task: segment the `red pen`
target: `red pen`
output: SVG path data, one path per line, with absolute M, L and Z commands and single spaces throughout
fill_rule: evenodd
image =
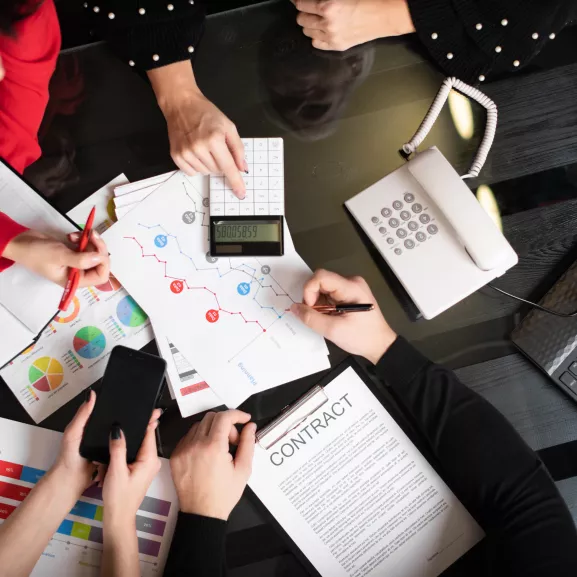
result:
M 74 268 L 70 268 L 68 279 L 65 288 L 64 293 L 59 306 L 59 311 L 66 311 L 70 305 L 77 289 L 80 279 L 80 275 L 78 269 Z M 78 252 L 84 252 L 88 244 L 89 238 L 91 233 L 94 220 L 96 207 L 93 207 L 90 213 L 83 231 L 78 247 Z

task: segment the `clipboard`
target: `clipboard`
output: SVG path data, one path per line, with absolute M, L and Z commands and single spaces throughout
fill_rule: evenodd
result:
M 458 498 L 457 494 L 449 482 L 445 480 L 441 466 L 412 416 L 408 412 L 397 398 L 393 390 L 381 382 L 375 375 L 371 375 L 354 357 L 348 357 L 326 375 L 306 393 L 287 406 L 273 419 L 258 429 L 256 436 L 257 443 L 265 450 L 271 449 L 292 431 L 303 424 L 330 399 L 323 389 L 343 372 L 351 368 L 396 422 L 418 450 Z M 275 529 L 287 545 L 288 549 L 292 552 L 312 577 L 325 577 L 318 571 L 252 489 L 247 485 L 245 494 L 258 511 Z M 455 561 L 454 565 L 475 553 L 479 548 L 479 544 Z
M 0 156 L 0 164 L 11 172 L 25 185 L 38 196 L 53 210 L 65 219 L 79 231 L 83 230 L 78 225 L 63 212 L 54 206 L 45 195 L 29 182 L 2 158 Z M 30 344 L 13 356 L 6 362 L 0 366 L 0 370 L 2 370 L 32 346 L 36 345 L 45 330 L 58 314 L 58 310 L 56 310 L 54 314 L 48 319 L 37 335 L 32 338 Z M 2 211 L 1 206 L 0 211 Z

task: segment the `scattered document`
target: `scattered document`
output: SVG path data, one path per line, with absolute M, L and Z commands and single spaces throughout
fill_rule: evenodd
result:
M 257 445 L 249 486 L 323 577 L 436 577 L 484 537 L 484 533 L 460 502 L 352 368 L 348 368 L 324 388 L 329 400 L 303 423 L 267 450 Z
M 109 281 L 99 286 L 79 289 L 67 311 L 58 314 L 46 328 L 38 341 L 3 369 L 0 375 L 36 423 L 40 422 L 102 377 L 112 348 L 119 343 L 139 350 L 153 339 L 151 324 L 146 314 L 112 275 Z M 124 177 L 119 177 L 110 184 L 102 188 L 68 214 L 78 219 L 78 224 L 82 225 L 92 206 L 96 206 L 99 219 L 95 219 L 95 229 L 103 231 L 106 220 L 111 218 L 107 208 L 113 193 L 114 183 L 127 181 Z M 62 295 L 62 290 L 59 286 L 59 299 Z
M 251 258 L 215 258 L 208 255 L 209 212 L 208 185 L 201 175 L 190 179 L 180 172 L 170 178 L 104 234 L 111 255 L 113 272 L 149 315 L 160 333 L 170 336 L 171 341 L 194 367 L 223 402 L 230 406 L 237 406 L 252 394 L 328 368 L 328 350 L 323 339 L 305 326 L 287 310 L 293 302 L 301 301 L 303 285 L 313 273 L 293 249 L 282 257 L 261 259 Z
M 17 264 L 14 264 L 0 274 L 0 367 L 32 343 L 44 327 L 57 311 L 63 291 L 61 287 Z M 28 227 L 64 240 L 67 233 L 74 232 L 77 228 L 59 213 L 46 201 L 6 166 L 0 162 L 0 210 L 18 223 Z
M 103 510 L 102 489 L 94 486 L 87 489 L 53 536 L 31 573 L 32 577 L 76 576 L 99 577 L 101 573 L 101 566 L 103 535 Z M 62 434 L 52 431 L 0 418 L 0 520 L 0 524 L 13 513 L 39 480 L 53 464 L 59 452 Z M 137 513 L 136 520 L 141 576 L 152 577 L 162 574 L 170 547 L 179 507 L 168 460 L 161 458 L 161 469 L 153 481 Z

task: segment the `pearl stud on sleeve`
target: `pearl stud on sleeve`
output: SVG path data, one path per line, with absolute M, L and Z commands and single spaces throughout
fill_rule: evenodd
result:
M 167 7 L 168 10 L 170 11 L 174 10 L 174 5 L 172 4 L 168 4 Z
M 152 57 L 153 61 L 155 61 L 155 62 L 159 61 L 159 56 L 158 54 L 154 54 Z
M 111 11 L 108 15 L 108 18 L 112 20 L 113 19 L 115 18 L 115 14 L 112 12 Z
M 514 60 L 513 64 L 515 68 L 516 67 L 519 67 L 520 63 L 520 61 L 518 60 Z
M 95 13 L 99 13 L 100 9 L 98 6 L 94 6 L 93 9 L 93 10 Z
M 505 18 L 501 20 L 501 25 L 503 26 L 507 26 L 508 24 L 508 20 Z
M 434 32 L 431 34 L 431 38 L 434 40 L 436 40 L 438 37 L 438 33 Z
M 483 24 L 481 23 L 477 23 L 475 27 L 477 30 L 481 30 L 483 28 Z
M 139 12 L 140 15 L 144 15 L 146 12 L 145 8 L 139 8 L 138 12 Z
M 485 76 L 481 74 L 479 77 L 479 81 L 483 82 L 485 80 Z
M 536 32 L 535 31 L 532 35 L 532 39 L 535 40 L 537 40 L 539 38 L 539 34 Z
M 495 52 L 498 53 L 500 53 L 502 51 L 502 47 L 500 46 L 496 46 L 495 48 Z
M 549 36 L 549 37 L 551 40 L 555 39 L 556 36 L 555 33 L 551 33 Z
M 194 47 L 192 46 L 188 46 L 188 48 L 187 49 L 189 53 L 193 53 L 194 51 Z
M 135 62 L 132 60 L 130 60 L 129 63 L 130 66 L 133 67 L 135 66 Z
M 446 56 L 449 60 L 453 59 L 454 56 L 453 53 L 449 52 Z

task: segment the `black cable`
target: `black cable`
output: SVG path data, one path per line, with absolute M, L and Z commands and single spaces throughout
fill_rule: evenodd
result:
M 563 313 L 550 309 L 538 304 L 509 293 L 489 283 L 488 286 L 494 290 L 499 292 L 509 297 L 525 303 L 537 309 L 550 314 L 560 317 L 566 318 L 577 317 L 577 310 L 573 312 L 569 313 Z

